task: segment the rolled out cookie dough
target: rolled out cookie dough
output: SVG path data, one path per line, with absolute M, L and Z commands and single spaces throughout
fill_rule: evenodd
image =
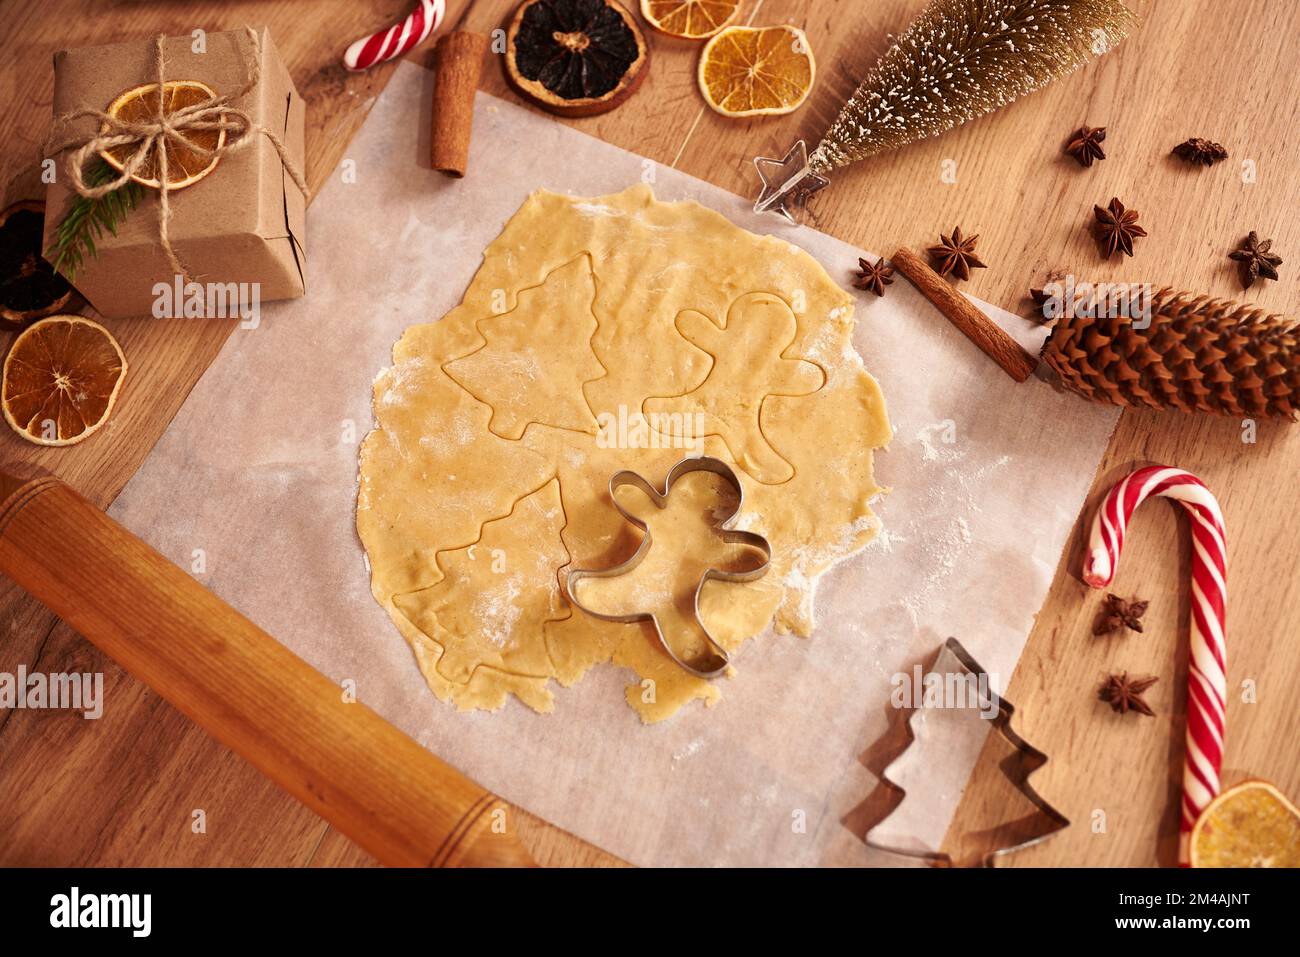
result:
M 738 526 L 766 535 L 774 552 L 769 574 L 753 583 L 708 583 L 702 597 L 702 615 L 712 636 L 731 651 L 773 622 L 778 631 L 810 635 L 815 581 L 829 566 L 863 548 L 874 535 L 872 454 L 892 435 L 880 390 L 851 344 L 853 300 L 812 257 L 784 240 L 751 234 L 693 202 L 659 203 L 646 185 L 584 200 L 540 191 L 529 198 L 489 246 L 461 304 L 437 322 L 408 328 L 373 388 L 377 426 L 361 446 L 357 528 L 370 560 L 372 592 L 407 640 L 432 691 L 461 708 L 498 709 L 511 693 L 539 712 L 553 709 L 551 678 L 569 687 L 594 665 L 609 661 L 636 672 L 626 698 L 646 722 L 664 719 L 693 698 L 716 702 L 719 688 L 678 668 L 659 648 L 648 625 L 602 621 L 569 606 L 559 582 L 565 567 L 602 568 L 622 562 L 640 538 L 608 500 L 607 482 L 618 469 L 633 469 L 659 485 L 672 463 L 689 454 L 713 455 L 735 465 L 746 495 Z M 709 490 L 705 479 L 673 488 L 687 499 L 685 513 L 702 512 Z M 672 532 L 656 532 L 654 509 L 647 513 L 661 558 L 678 545 Z

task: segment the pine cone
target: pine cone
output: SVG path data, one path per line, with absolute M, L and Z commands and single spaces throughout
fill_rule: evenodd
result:
M 1300 325 L 1247 306 L 1164 289 L 1152 296 L 1150 328 L 1136 329 L 1130 319 L 1060 317 L 1043 347 L 1042 357 L 1064 387 L 1091 400 L 1125 406 L 1143 406 L 1247 417 L 1295 418 L 1300 408 Z

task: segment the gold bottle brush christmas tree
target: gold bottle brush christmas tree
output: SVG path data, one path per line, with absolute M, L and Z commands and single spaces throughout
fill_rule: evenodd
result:
M 992 111 L 1067 74 L 1121 42 L 1138 20 L 1119 0 L 932 0 L 868 73 L 810 155 L 801 139 L 782 159 L 758 157 L 754 161 L 764 185 L 754 211 L 776 211 L 793 221 L 809 195 L 827 186 L 830 173 L 853 162 L 939 134 Z

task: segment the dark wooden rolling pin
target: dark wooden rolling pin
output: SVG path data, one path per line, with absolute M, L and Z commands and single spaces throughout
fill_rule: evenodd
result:
M 394 866 L 529 866 L 534 863 L 515 837 L 514 820 L 503 801 L 446 764 L 362 704 L 345 702 L 340 688 L 63 483 L 47 475 L 23 480 L 0 471 L 0 569 L 123 667 L 382 862 Z

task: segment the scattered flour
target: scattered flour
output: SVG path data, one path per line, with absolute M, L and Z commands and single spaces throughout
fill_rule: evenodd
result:
M 843 526 L 837 539 L 820 547 L 805 547 L 794 550 L 790 569 L 781 584 L 788 590 L 782 606 L 794 604 L 801 616 L 811 623 L 815 631 L 814 599 L 816 587 L 821 577 L 838 565 L 858 552 L 857 540 L 860 535 L 875 531 L 877 540 L 884 531 L 879 518 L 871 513 Z M 809 574 L 807 569 L 824 566 L 814 574 Z
M 497 587 L 480 592 L 474 601 L 474 613 L 481 626 L 483 636 L 498 648 L 505 648 L 522 611 L 516 602 L 522 590 L 518 575 L 510 575 Z
M 604 204 L 589 202 L 579 202 L 573 204 L 573 208 L 584 215 L 593 216 L 607 216 L 611 217 L 623 215 L 620 211 L 610 206 Z
M 379 400 L 385 407 L 400 403 L 416 386 L 414 380 L 418 374 L 424 370 L 425 360 L 417 356 L 402 363 L 383 368 L 375 376 L 372 386 L 377 386 L 387 378 L 387 385 Z
M 964 516 L 957 515 L 941 531 L 931 528 L 922 532 L 917 540 L 920 544 L 922 564 L 926 571 L 912 592 L 900 599 L 899 603 L 907 612 L 914 628 L 920 628 L 929 603 L 945 589 L 947 580 L 958 566 L 962 555 L 974 541 L 969 522 Z
M 585 452 L 575 446 L 567 446 L 565 452 L 567 461 L 570 468 L 574 470 L 581 470 L 586 463 L 587 457 Z
M 952 440 L 943 437 L 943 433 L 951 433 L 955 428 L 954 424 L 950 419 L 922 427 L 915 435 L 915 439 L 922 447 L 922 456 L 925 461 L 930 462 L 940 461 L 951 462 L 961 458 L 962 454 L 952 447 Z M 948 447 L 941 449 L 936 442 Z
M 676 762 L 694 755 L 700 751 L 703 745 L 702 739 L 696 738 L 680 749 L 672 755 L 672 760 Z
M 906 544 L 908 539 L 882 526 L 867 547 L 877 549 L 887 553 L 892 553 L 896 545 Z

